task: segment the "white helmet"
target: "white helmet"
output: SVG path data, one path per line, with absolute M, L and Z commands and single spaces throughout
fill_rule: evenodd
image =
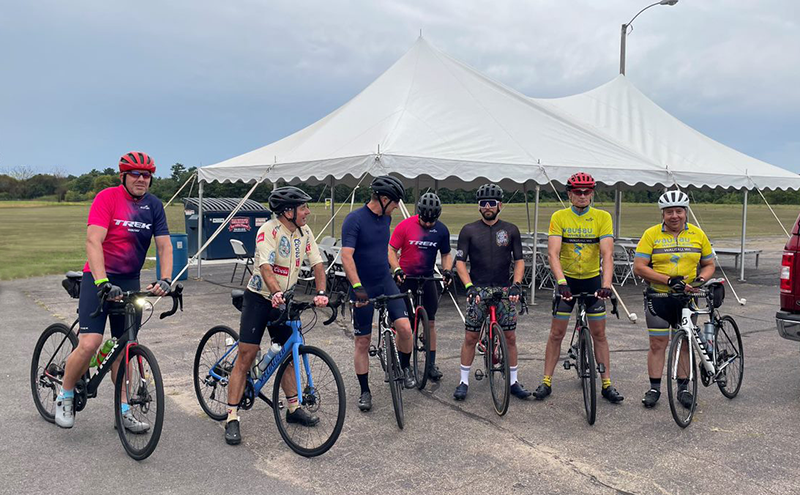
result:
M 661 195 L 658 201 L 659 208 L 662 210 L 667 208 L 678 207 L 688 208 L 689 204 L 689 197 L 684 192 L 677 190 L 670 190 Z

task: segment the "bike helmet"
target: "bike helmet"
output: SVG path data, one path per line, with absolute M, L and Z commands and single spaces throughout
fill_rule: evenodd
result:
M 442 207 L 439 197 L 435 193 L 429 192 L 421 196 L 417 204 L 417 211 L 419 216 L 423 221 L 430 222 L 435 221 L 441 215 Z
M 119 163 L 119 172 L 126 172 L 136 170 L 143 170 L 148 171 L 152 174 L 154 174 L 156 170 L 155 164 L 151 157 L 149 157 L 146 153 L 133 151 L 126 154 L 121 157 Z
M 594 189 L 596 185 L 596 182 L 590 174 L 582 172 L 579 172 L 574 174 L 568 179 L 567 184 L 567 190 L 576 189 L 574 188 L 585 189 Z
M 476 193 L 476 201 L 485 200 L 492 200 L 502 201 L 503 194 L 503 190 L 497 185 L 493 183 L 488 183 L 479 187 Z
M 658 201 L 659 208 L 662 210 L 667 208 L 678 207 L 688 208 L 689 204 L 689 197 L 684 192 L 677 190 L 670 190 L 661 195 Z
M 309 202 L 313 199 L 302 190 L 293 186 L 285 186 L 274 189 L 269 196 L 268 200 L 270 209 L 277 215 L 301 205 Z
M 388 175 L 380 176 L 374 179 L 371 184 L 371 189 L 376 195 L 385 196 L 394 202 L 398 202 L 404 198 L 405 192 L 405 188 L 400 180 Z

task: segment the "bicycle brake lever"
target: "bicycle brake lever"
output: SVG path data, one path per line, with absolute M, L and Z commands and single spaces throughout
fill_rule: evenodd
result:
M 323 325 L 329 325 L 334 321 L 335 321 L 338 315 L 338 306 L 333 306 L 331 307 L 332 311 L 331 317 L 327 320 L 323 322 Z

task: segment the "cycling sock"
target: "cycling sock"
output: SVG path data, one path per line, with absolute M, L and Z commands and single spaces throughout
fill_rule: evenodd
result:
M 361 391 L 362 394 L 366 392 L 370 392 L 370 390 L 368 382 L 368 373 L 363 373 L 365 374 L 357 374 L 357 377 L 360 385 Z
M 548 386 L 549 387 L 551 387 L 552 381 L 552 376 L 550 375 L 544 375 L 543 380 L 542 378 L 542 383 Z
M 401 368 L 405 369 L 410 367 L 410 359 L 411 353 L 407 353 L 401 352 L 398 351 L 398 353 L 400 361 Z
M 227 418 L 227 422 L 235 421 L 239 421 L 238 412 L 238 406 L 236 405 L 228 404 L 227 414 L 228 414 Z
M 655 378 L 650 378 L 650 386 L 651 388 L 660 392 L 661 380 L 660 376 L 659 378 L 653 379 Z
M 430 351 L 430 366 L 432 366 L 435 364 L 435 360 L 436 352 L 437 351 L 434 350 Z
M 66 390 L 62 388 L 59 394 L 59 397 L 63 399 L 64 398 L 74 398 L 74 389 Z
M 605 378 L 603 379 L 602 380 L 602 389 L 605 389 L 611 386 L 611 382 L 610 378 Z
M 517 378 L 518 366 L 514 366 L 509 368 L 510 370 L 510 381 L 511 385 L 517 383 Z
M 298 397 L 299 396 L 295 395 L 290 397 L 286 396 L 287 402 L 288 413 L 292 413 L 299 408 L 299 404 Z
M 121 413 L 124 415 L 128 413 L 130 411 L 130 407 L 128 403 L 122 403 L 121 406 Z
M 471 366 L 466 366 L 462 364 L 460 368 L 460 379 L 461 383 L 463 383 L 467 385 L 469 384 L 469 380 L 470 370 Z

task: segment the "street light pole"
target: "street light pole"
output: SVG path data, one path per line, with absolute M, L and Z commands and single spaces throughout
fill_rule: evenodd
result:
M 625 75 L 626 49 L 626 40 L 628 29 L 632 24 L 633 22 L 641 13 L 650 8 L 659 5 L 665 5 L 672 6 L 678 3 L 678 0 L 661 0 L 659 1 L 647 6 L 638 12 L 628 23 L 622 24 L 621 29 L 620 54 L 620 74 Z

